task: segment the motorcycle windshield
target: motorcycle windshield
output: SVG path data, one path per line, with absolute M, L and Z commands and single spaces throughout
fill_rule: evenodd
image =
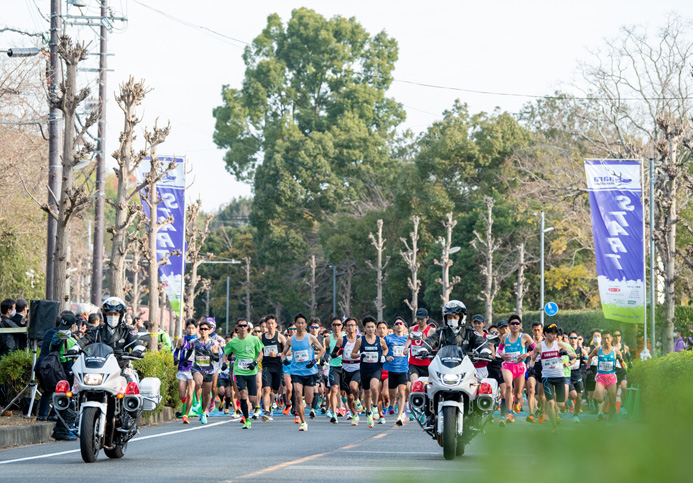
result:
M 85 356 L 85 367 L 93 369 L 104 367 L 103 366 L 110 355 L 113 354 L 113 349 L 108 345 L 101 343 L 89 344 L 84 350 Z
M 455 345 L 449 345 L 442 348 L 438 351 L 437 355 L 443 365 L 449 368 L 453 368 L 459 366 L 465 358 L 465 353 L 459 346 Z

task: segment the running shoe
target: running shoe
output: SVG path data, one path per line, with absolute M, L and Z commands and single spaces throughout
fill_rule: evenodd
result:
M 321 414 L 326 414 L 327 410 L 327 409 L 324 405 L 322 406 L 321 406 L 320 410 Z
M 506 415 L 506 422 L 509 423 L 513 423 L 514 421 L 514 416 L 511 411 Z
M 389 415 L 393 415 L 395 412 L 393 406 L 389 406 L 387 410 L 387 412 Z
M 361 413 L 363 409 L 363 408 L 362 404 L 360 400 L 356 400 L 355 407 L 356 405 L 356 411 L 359 413 Z
M 409 413 L 409 417 L 410 421 L 413 421 L 415 418 L 413 413 Z
M 183 424 L 190 424 L 190 422 L 188 416 L 183 416 L 182 419 Z
M 367 414 L 367 426 L 370 428 L 374 427 L 374 421 L 372 413 L 368 413 L 370 414 Z
M 208 412 L 213 412 L 215 409 L 216 408 L 215 403 L 216 402 L 215 400 L 211 400 L 210 403 L 208 410 Z
M 274 421 L 271 413 L 265 412 L 264 412 L 262 416 L 263 421 L 268 422 Z
M 255 407 L 253 411 L 252 418 L 253 420 L 257 420 L 260 415 L 261 411 L 260 407 Z
M 227 408 L 225 409 L 224 410 L 224 414 L 227 415 L 229 414 L 229 409 Z
M 205 412 L 203 412 L 200 417 L 200 423 L 203 424 L 207 424 L 207 413 Z
M 514 411 L 517 415 L 518 414 L 521 412 L 521 403 L 516 403 L 513 405 Z
M 573 421 L 576 423 L 580 423 L 580 420 L 578 415 L 576 413 L 573 417 Z
M 296 414 L 294 422 L 296 424 L 300 424 L 300 419 Z
M 194 404 L 191 409 L 191 412 L 198 413 L 201 409 L 201 404 L 199 403 L 195 404 Z
M 533 415 L 529 415 L 526 417 L 526 421 L 531 423 L 535 423 L 536 421 L 535 417 Z
M 238 410 L 234 412 L 234 414 L 230 417 L 233 419 L 237 419 L 242 418 L 242 414 L 241 411 Z
M 403 426 L 403 416 L 399 416 L 397 419 L 396 424 L 398 426 Z
M 538 417 L 537 422 L 540 423 L 544 423 L 546 420 L 546 414 L 544 413 L 542 413 L 541 416 Z
M 332 412 L 331 409 L 329 409 L 326 411 L 326 415 L 328 419 L 332 419 L 334 417 Z
M 310 419 L 314 419 L 316 417 L 316 413 L 314 409 L 311 409 L 310 413 L 309 414 Z
M 342 408 L 338 410 L 338 417 L 344 417 L 346 414 L 346 410 L 343 408 Z
M 333 415 L 330 420 L 330 422 L 334 424 L 338 424 L 338 418 Z
M 499 426 L 501 427 L 505 427 L 505 418 L 503 417 L 501 417 L 499 422 Z
M 252 421 L 248 420 L 243 424 L 242 429 L 251 429 L 251 422 Z
M 349 410 L 346 414 L 346 419 L 347 421 L 352 420 L 353 416 L 351 412 Z
M 357 413 L 352 419 L 351 425 L 353 426 L 357 426 L 359 422 L 359 417 Z
M 378 424 L 385 424 L 386 422 L 386 421 L 384 417 L 380 417 L 378 421 Z
M 283 415 L 289 415 L 291 411 L 291 406 L 286 406 L 282 412 Z
M 306 431 L 308 430 L 308 426 L 307 423 L 301 423 L 299 427 L 299 431 Z
M 272 407 L 273 410 L 277 410 L 278 408 L 277 402 L 275 402 L 277 401 L 273 402 Z
M 244 424 L 245 424 L 247 420 L 245 419 L 247 418 L 243 417 L 239 420 L 239 423 Z

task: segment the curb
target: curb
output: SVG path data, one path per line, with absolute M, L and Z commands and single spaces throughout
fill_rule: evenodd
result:
M 15 446 L 23 446 L 33 444 L 45 443 L 54 441 L 51 437 L 55 423 L 51 422 L 38 422 L 36 423 L 19 426 L 10 426 L 0 427 L 0 449 Z M 146 416 L 142 416 L 140 425 L 141 427 L 159 424 L 168 421 L 175 419 L 175 413 L 173 409 L 169 407 L 164 407 L 162 411 L 157 414 Z

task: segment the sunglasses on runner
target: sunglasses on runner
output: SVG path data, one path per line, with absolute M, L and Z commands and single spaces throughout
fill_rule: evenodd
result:
M 404 323 L 400 321 L 396 322 L 395 321 L 394 325 L 404 325 Z
M 570 336 L 569 339 L 573 340 L 578 339 L 578 337 L 572 336 Z
M 294 331 L 298 329 L 294 327 L 293 327 L 287 329 L 290 331 Z
M 261 330 L 255 330 L 252 332 L 257 333 L 261 333 Z
M 332 326 L 342 326 L 342 324 L 340 323 L 333 323 Z
M 314 329 L 318 329 L 321 327 L 319 326 L 312 326 L 309 328 Z
M 239 328 L 246 328 L 249 326 L 246 324 L 240 324 L 235 327 Z
M 520 322 L 511 322 L 510 325 L 521 325 Z
M 200 327 L 199 330 L 202 331 L 208 331 L 211 330 L 207 327 Z
M 621 336 L 620 332 L 619 334 L 614 334 L 615 337 L 621 337 Z
M 493 335 L 499 335 L 499 332 L 495 331 L 491 331 L 490 334 Z

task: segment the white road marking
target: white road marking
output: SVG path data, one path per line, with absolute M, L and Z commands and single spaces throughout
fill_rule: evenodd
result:
M 233 420 L 224 421 L 190 428 L 151 435 L 132 439 L 129 443 L 155 438 L 173 435 L 186 432 L 199 430 L 229 423 L 233 421 Z M 46 458 L 80 452 L 79 448 L 74 450 L 71 450 L 47 454 L 21 458 L 4 461 L 0 461 L 0 464 L 6 464 L 27 461 Z

